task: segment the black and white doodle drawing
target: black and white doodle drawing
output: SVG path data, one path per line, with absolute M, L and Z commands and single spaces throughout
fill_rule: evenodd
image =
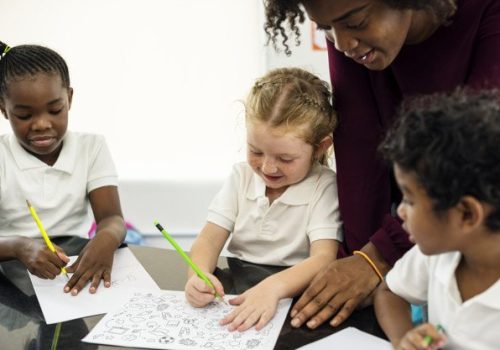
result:
M 109 313 L 100 321 L 83 341 L 102 344 L 161 349 L 218 350 L 229 350 L 237 348 L 243 350 L 256 350 L 273 348 L 291 303 L 290 299 L 280 301 L 276 315 L 264 329 L 257 331 L 253 328 L 244 332 L 229 332 L 226 327 L 220 326 L 219 321 L 235 307 L 219 302 L 214 302 L 203 308 L 195 308 L 189 305 L 185 299 L 184 293 L 179 291 L 155 291 L 153 292 L 135 292 L 121 309 Z M 225 296 L 229 299 L 233 296 Z

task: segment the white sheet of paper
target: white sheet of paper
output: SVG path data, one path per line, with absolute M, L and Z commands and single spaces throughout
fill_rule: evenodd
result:
M 299 348 L 298 350 L 331 350 L 356 349 L 379 350 L 393 350 L 390 342 L 362 331 L 353 327 L 348 327 L 338 332 L 314 342 Z
M 288 299 L 281 300 L 274 318 L 261 330 L 257 332 L 254 327 L 244 332 L 228 332 L 227 327 L 219 326 L 219 321 L 235 307 L 221 302 L 214 302 L 203 308 L 195 308 L 189 305 L 184 296 L 184 291 L 164 291 L 157 292 L 135 292 L 121 308 L 106 314 L 87 336 L 82 341 L 91 343 L 131 347 L 158 349 L 178 349 L 201 350 L 214 349 L 222 350 L 239 349 L 244 350 L 273 349 L 285 319 L 292 300 Z M 224 300 L 228 300 L 234 296 L 226 295 Z
M 42 279 L 29 273 L 35 292 L 43 313 L 46 323 L 51 324 L 84 317 L 94 315 L 106 313 L 115 308 L 130 296 L 131 289 L 146 288 L 153 290 L 160 290 L 157 284 L 146 271 L 130 250 L 129 248 L 122 248 L 115 252 L 111 276 L 111 288 L 105 288 L 101 281 L 100 285 L 95 294 L 89 294 L 89 284 L 76 296 L 73 296 L 69 293 L 64 293 L 63 288 L 68 279 L 60 273 L 54 280 Z M 77 256 L 71 256 L 71 263 L 76 260 Z

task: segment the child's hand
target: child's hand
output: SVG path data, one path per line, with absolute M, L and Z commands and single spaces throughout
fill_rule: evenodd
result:
M 57 254 L 49 250 L 49 249 L 43 241 L 25 237 L 23 237 L 16 248 L 16 258 L 23 263 L 32 274 L 45 279 L 53 279 L 61 273 L 61 268 L 65 266 L 69 260 L 69 259 L 60 247 L 53 245 L 56 248 Z
M 280 298 L 275 292 L 277 290 L 272 285 L 264 281 L 233 299 L 229 300 L 230 305 L 240 305 L 220 321 L 220 325 L 228 325 L 228 330 L 231 331 L 237 330 L 241 332 L 251 328 L 254 324 L 257 331 L 263 328 L 273 317 L 276 311 Z
M 111 272 L 116 244 L 115 239 L 106 233 L 102 233 L 96 235 L 84 248 L 80 253 L 76 261 L 66 271 L 74 273 L 64 288 L 65 292 L 71 292 L 72 295 L 77 295 L 85 286 L 90 280 L 91 284 L 89 290 L 90 293 L 95 293 L 101 280 L 104 280 L 104 287 L 111 287 Z
M 438 329 L 431 324 L 426 323 L 414 328 L 406 333 L 397 346 L 396 349 L 407 350 L 419 349 L 424 350 L 435 350 L 439 349 L 445 345 L 447 339 L 445 335 L 438 331 Z M 429 344 L 425 339 L 428 335 L 432 340 Z
M 215 299 L 215 295 L 213 289 L 209 286 L 201 279 L 197 275 L 193 275 L 187 282 L 185 288 L 185 294 L 186 298 L 190 304 L 195 307 L 204 307 Z M 220 281 L 213 275 L 209 273 L 205 272 L 205 274 L 214 286 L 217 293 L 222 297 L 224 297 L 224 290 L 222 285 Z

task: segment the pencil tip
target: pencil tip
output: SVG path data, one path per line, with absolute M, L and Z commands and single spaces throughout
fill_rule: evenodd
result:
M 31 206 L 30 202 L 26 199 L 27 206 L 30 207 Z

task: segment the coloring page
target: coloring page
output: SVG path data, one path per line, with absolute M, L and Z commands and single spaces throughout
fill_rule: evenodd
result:
M 238 349 L 242 350 L 273 349 L 291 304 L 291 299 L 282 300 L 273 319 L 261 331 L 256 331 L 254 327 L 244 332 L 229 332 L 226 326 L 220 326 L 219 321 L 235 307 L 218 301 L 213 302 L 203 308 L 194 308 L 188 304 L 183 291 L 160 291 L 158 292 L 135 292 L 125 305 L 119 309 L 108 313 L 83 340 L 84 342 L 131 347 L 139 347 L 155 349 L 224 350 Z M 224 299 L 229 299 L 235 296 L 227 295 Z
M 129 248 L 121 248 L 115 252 L 111 276 L 111 288 L 105 288 L 102 280 L 95 294 L 90 294 L 88 290 L 90 285 L 88 284 L 83 288 L 77 296 L 73 296 L 69 293 L 65 293 L 63 289 L 68 279 L 62 274 L 58 275 L 54 280 L 46 279 L 42 279 L 28 272 L 43 313 L 46 323 L 50 324 L 98 314 L 103 314 L 113 309 L 122 302 L 128 298 L 131 289 L 137 289 L 137 286 L 151 290 L 160 290 L 158 286 L 130 250 Z M 71 256 L 69 265 L 76 260 L 77 256 Z

